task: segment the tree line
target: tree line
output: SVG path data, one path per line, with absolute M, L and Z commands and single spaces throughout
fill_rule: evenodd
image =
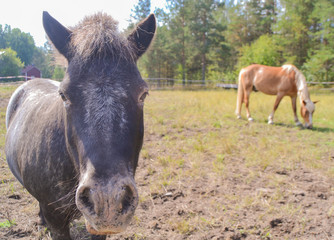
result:
M 144 55 L 138 62 L 138 66 L 144 78 L 158 78 L 181 79 L 184 85 L 189 84 L 188 80 L 201 80 L 204 85 L 207 80 L 225 80 L 231 82 L 236 82 L 238 73 L 242 67 L 255 63 L 273 66 L 280 66 L 286 63 L 294 64 L 303 71 L 309 81 L 327 82 L 334 80 L 334 2 L 330 0 L 204 0 L 166 0 L 166 7 L 162 9 L 151 9 L 151 0 L 139 0 L 132 10 L 131 18 L 129 22 L 128 32 L 137 24 L 153 11 L 158 19 L 157 34 L 149 52 Z M 32 36 L 8 25 L 0 26 L 0 76 L 17 75 L 22 67 L 33 64 L 41 70 L 45 78 L 61 79 L 64 74 L 64 67 L 57 59 L 51 46 L 47 41 L 43 47 L 36 47 Z
M 154 78 L 175 78 L 183 80 L 183 84 L 187 84 L 187 79 L 201 79 L 204 84 L 206 80 L 226 80 L 234 83 L 241 68 L 254 63 L 276 66 L 280 66 L 286 63 L 294 64 L 304 72 L 308 81 L 328 82 L 334 80 L 334 2 L 330 0 L 239 0 L 230 1 L 210 0 L 166 0 L 166 8 L 154 10 L 159 23 L 156 37 L 149 52 L 139 62 L 140 69 L 145 77 Z M 150 13 L 150 0 L 140 0 L 132 11 L 132 20 L 135 24 Z
M 60 79 L 64 72 L 63 67 L 58 66 L 55 62 L 54 51 L 50 44 L 46 42 L 43 47 L 37 47 L 32 36 L 28 33 L 23 32 L 17 28 L 12 29 L 10 25 L 4 25 L 4 26 L 0 24 L 0 77 L 11 76 L 18 76 L 23 68 L 24 67 L 33 64 L 40 69 L 42 73 L 44 78 Z

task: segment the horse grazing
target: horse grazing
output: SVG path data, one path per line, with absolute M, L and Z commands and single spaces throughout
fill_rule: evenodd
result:
M 7 130 L 5 151 L 9 167 L 18 180 L 39 203 L 40 209 L 40 220 L 48 226 L 53 239 L 59 240 L 70 239 L 69 224 L 74 219 L 84 215 L 87 230 L 92 234 L 92 239 L 106 239 L 106 235 L 123 231 L 129 223 L 138 204 L 138 194 L 134 177 L 143 140 L 143 104 L 148 91 L 147 85 L 141 77 L 136 64 L 137 59 L 147 50 L 154 36 L 157 24 L 153 13 L 146 19 L 126 38 L 117 31 L 117 22 L 107 15 L 100 13 L 85 18 L 77 26 L 70 30 L 62 25 L 45 11 L 43 17 L 44 28 L 49 38 L 57 49 L 68 60 L 68 67 L 64 80 L 60 83 L 52 80 L 38 79 L 26 82 L 16 90 L 10 100 L 7 110 L 6 122 Z
M 237 117 L 241 119 L 241 111 L 242 103 L 245 103 L 248 121 L 253 121 L 249 109 L 249 99 L 251 91 L 255 88 L 257 90 L 269 95 L 277 95 L 272 113 L 268 116 L 268 124 L 273 124 L 274 114 L 279 105 L 280 102 L 284 96 L 290 96 L 291 98 L 294 115 L 294 120 L 297 126 L 301 124 L 296 113 L 296 103 L 297 95 L 299 95 L 301 104 L 301 115 L 304 119 L 306 128 L 312 128 L 313 123 L 312 120 L 313 114 L 315 110 L 315 102 L 311 101 L 304 75 L 293 65 L 284 65 L 281 67 L 274 67 L 255 64 L 242 69 L 239 74 L 239 78 L 236 113 Z

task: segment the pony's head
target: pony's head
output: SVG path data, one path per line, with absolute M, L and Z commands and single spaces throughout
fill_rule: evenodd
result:
M 312 129 L 313 125 L 313 114 L 315 110 L 315 103 L 317 103 L 318 102 L 313 102 L 310 100 L 303 100 L 301 103 L 301 115 L 303 118 L 305 123 L 304 124 L 305 127 L 309 129 Z
M 91 233 L 97 235 L 105 235 L 123 231 L 129 223 L 138 204 L 139 199 L 134 177 L 140 150 L 142 146 L 144 128 L 143 119 L 143 110 L 144 100 L 148 92 L 148 87 L 142 78 L 137 68 L 136 61 L 148 48 L 154 36 L 156 25 L 155 15 L 151 15 L 140 23 L 127 38 L 120 34 L 117 29 L 117 23 L 108 15 L 101 13 L 88 17 L 71 30 L 63 26 L 45 11 L 43 17 L 44 27 L 48 36 L 57 49 L 68 61 L 68 65 L 65 78 L 60 85 L 58 102 L 63 101 L 63 113 L 65 117 L 66 147 L 77 170 L 79 180 L 75 199 L 76 205 L 85 218 L 87 230 Z

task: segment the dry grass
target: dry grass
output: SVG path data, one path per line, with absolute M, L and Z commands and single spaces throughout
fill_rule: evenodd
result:
M 145 109 L 146 135 L 151 136 L 160 136 L 160 140 L 155 147 L 149 141 L 144 143 L 143 158 L 147 158 L 151 155 L 150 151 L 157 153 L 159 159 L 164 158 L 181 159 L 185 162 L 195 165 L 205 163 L 203 167 L 208 168 L 207 163 L 203 160 L 208 157 L 218 160 L 220 165 L 229 159 L 242 158 L 247 166 L 257 166 L 260 170 L 269 167 L 277 167 L 292 169 L 301 162 L 305 163 L 309 168 L 321 168 L 330 175 L 331 171 L 327 165 L 323 165 L 322 160 L 328 161 L 323 154 L 333 148 L 334 114 L 334 107 L 330 103 L 332 96 L 323 95 L 311 96 L 320 101 L 314 116 L 314 129 L 310 131 L 294 126 L 293 117 L 289 98 L 284 99 L 276 113 L 274 126 L 267 125 L 266 122 L 274 101 L 274 97 L 256 93 L 251 96 L 251 108 L 256 122 L 250 123 L 244 120 L 237 121 L 234 114 L 236 93 L 232 91 L 181 92 L 152 92 Z M 217 161 L 213 161 L 212 165 L 217 166 Z M 162 154 L 159 152 L 168 152 Z

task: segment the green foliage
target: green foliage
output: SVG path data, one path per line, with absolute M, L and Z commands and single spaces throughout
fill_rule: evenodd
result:
M 334 81 L 334 19 L 333 15 L 334 9 L 334 3 L 328 0 L 318 0 L 314 5 L 314 10 L 310 17 L 314 30 L 309 32 L 312 42 L 312 46 L 308 52 L 308 58 L 306 62 L 303 66 L 307 79 L 311 81 L 326 82 L 330 81 Z
M 333 55 L 334 43 L 334 2 L 330 0 L 257 0 L 235 1 L 205 0 L 201 1 L 191 0 L 166 0 L 166 9 L 154 9 L 158 22 L 156 36 L 148 52 L 138 61 L 138 66 L 143 77 L 158 78 L 173 78 L 182 79 L 182 84 L 187 85 L 187 79 L 195 80 L 202 79 L 204 84 L 206 79 L 213 80 L 226 80 L 234 83 L 240 68 L 253 63 L 257 63 L 276 66 L 286 62 L 294 64 L 305 72 L 308 80 L 317 81 L 334 81 L 333 71 L 334 59 Z M 42 48 L 36 48 L 32 37 L 18 29 L 13 29 L 8 25 L 0 25 L 0 49 L 10 48 L 17 52 L 17 56 L 24 65 L 34 64 L 42 71 L 43 77 L 62 79 L 61 69 L 55 69 L 55 65 L 63 65 L 55 61 L 51 47 L 47 45 Z M 141 0 L 133 7 L 129 31 L 136 24 L 151 13 L 151 0 Z
M 173 1 L 171 0 L 167 0 L 168 5 L 170 13 L 170 18 L 168 23 L 170 27 L 170 31 L 169 38 L 174 40 L 171 46 L 171 50 L 173 54 L 177 66 L 176 69 L 176 77 L 183 80 L 183 86 L 186 82 L 186 70 L 187 56 L 189 56 L 189 48 L 187 47 L 189 43 L 189 28 L 186 23 L 189 15 L 189 8 L 190 0 L 177 0 Z
M 145 77 L 146 76 L 150 78 L 154 78 L 173 77 L 174 73 L 173 56 L 171 56 L 171 52 L 169 38 L 167 28 L 168 27 L 164 25 L 158 27 L 156 31 L 157 34 L 151 47 L 151 50 L 144 55 L 138 62 L 139 67 L 144 66 L 145 71 L 143 72 Z
M 250 46 L 246 45 L 242 47 L 240 51 L 242 56 L 239 58 L 238 67 L 240 69 L 254 63 L 272 66 L 277 66 L 281 64 L 280 48 L 273 38 L 268 35 L 262 35 L 260 38 L 253 42 Z
M 43 79 L 44 78 L 51 78 L 53 74 L 54 70 L 53 61 L 54 63 L 53 54 L 51 48 L 51 46 L 45 45 L 45 47 L 39 47 L 35 49 L 33 57 L 33 62 L 35 66 L 41 70 Z
M 132 11 L 133 14 L 130 16 L 137 22 L 139 22 L 148 16 L 151 12 L 151 1 L 149 0 L 139 0 L 137 5 L 135 5 L 134 9 Z
M 326 82 L 333 81 L 334 79 L 334 49 L 332 48 L 323 48 L 319 50 L 317 50 L 314 52 L 303 66 L 303 69 L 308 80 L 309 81 L 322 82 Z
M 226 71 L 224 74 L 224 75 L 223 79 L 227 81 L 227 82 L 236 83 L 237 83 L 238 77 L 239 72 L 237 71 Z
M 214 17 L 215 15 L 215 11 L 219 11 L 224 7 L 219 1 L 213 0 L 206 0 L 200 1 L 192 0 L 190 4 L 191 9 L 189 19 L 189 28 L 192 38 L 191 38 L 193 49 L 193 61 L 197 66 L 201 66 L 201 78 L 204 84 L 206 77 L 207 69 L 209 61 L 208 59 L 208 55 L 211 49 L 219 46 L 219 43 L 224 41 L 224 38 L 221 34 L 224 29 L 224 27 L 221 22 L 217 21 Z
M 17 28 L 12 29 L 8 24 L 4 26 L 0 25 L 0 49 L 10 48 L 16 52 L 16 56 L 20 61 L 24 65 L 20 64 L 20 68 L 27 65 L 33 64 L 40 69 L 44 78 L 51 78 L 54 69 L 53 62 L 53 55 L 50 44 L 46 43 L 44 47 L 37 48 L 31 35 L 28 33 L 21 32 L 21 30 Z M 11 70 L 11 74 L 7 73 L 5 74 L 14 75 L 18 75 L 17 70 Z M 5 67 L 9 69 L 13 69 L 12 65 Z
M 155 11 L 159 22 L 157 30 L 157 34 L 149 52 L 140 60 L 139 65 L 140 70 L 146 75 L 152 78 L 160 78 L 162 77 L 173 78 L 177 77 L 183 79 L 183 85 L 186 85 L 186 78 L 191 79 L 201 78 L 204 82 L 213 58 L 220 59 L 224 43 L 224 38 L 222 34 L 224 27 L 217 13 L 222 10 L 223 6 L 219 1 L 213 0 L 198 1 L 190 0 L 179 0 L 175 1 L 167 1 L 168 15 L 161 8 Z M 220 64 L 215 64 L 214 69 L 218 68 Z M 209 57 L 212 53 L 213 57 Z
M 281 0 L 280 2 L 284 10 L 280 16 L 276 25 L 277 36 L 279 40 L 280 45 L 284 48 L 284 56 L 289 62 L 294 64 L 298 67 L 301 67 L 307 58 L 307 53 L 310 46 L 310 41 L 309 32 L 312 26 L 309 20 L 309 16 L 311 16 L 314 9 L 314 3 L 317 1 L 311 0 Z
M 63 79 L 65 75 L 65 71 L 62 67 L 58 66 L 56 66 L 54 70 L 54 72 L 52 76 L 52 79 L 57 80 L 59 81 Z
M 20 68 L 21 70 L 23 66 L 23 64 L 19 58 L 17 57 L 17 53 L 13 50 L 11 48 L 8 48 L 4 49 L 0 49 L 0 76 L 18 76 L 20 72 Z
M 228 9 L 227 8 L 229 21 L 228 28 L 228 37 L 233 45 L 237 47 L 247 44 L 255 40 L 264 34 L 272 34 L 272 27 L 276 19 L 277 11 L 274 7 L 278 4 L 276 0 L 267 0 L 263 1 L 255 0 L 247 0 L 249 1 L 238 2 L 234 5 L 233 3 Z
M 17 28 L 11 29 L 10 25 L 5 25 L 6 26 L 3 30 L 1 25 L 0 28 L 0 47 L 3 48 L 11 48 L 17 52 L 17 55 L 25 65 L 28 65 L 32 63 L 33 55 L 36 47 L 33 39 L 31 35 L 28 33 L 21 32 L 21 30 Z
M 235 1 L 224 1 L 225 5 L 221 1 L 211 0 L 198 1 L 192 0 L 167 0 L 167 14 L 160 10 L 163 16 L 158 18 L 159 23 L 155 42 L 151 47 L 152 53 L 147 54 L 139 63 L 140 70 L 146 76 L 155 78 L 164 77 L 182 79 L 182 84 L 186 84 L 188 79 L 207 79 L 214 80 L 223 79 L 233 82 L 240 68 L 251 63 L 258 63 L 276 66 L 289 62 L 304 70 L 309 77 L 317 81 L 333 81 L 333 70 L 332 49 L 334 49 L 334 2 L 330 0 L 257 0 Z

